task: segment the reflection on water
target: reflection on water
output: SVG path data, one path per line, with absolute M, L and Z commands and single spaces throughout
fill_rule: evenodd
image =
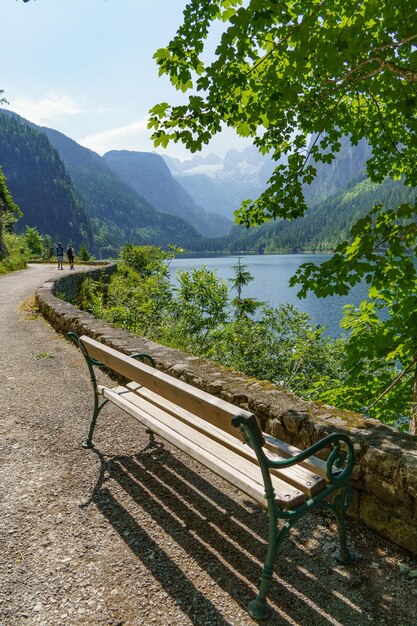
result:
M 255 278 L 244 290 L 243 297 L 253 297 L 274 307 L 284 303 L 291 303 L 310 315 L 314 324 L 319 324 L 327 327 L 327 335 L 334 337 L 340 336 L 341 331 L 339 324 L 343 314 L 343 306 L 347 304 L 358 304 L 367 296 L 367 288 L 365 284 L 355 286 L 348 296 L 332 296 L 320 299 L 310 293 L 306 299 L 298 299 L 297 294 L 298 288 L 289 286 L 289 279 L 293 276 L 300 265 L 309 262 L 320 263 L 330 258 L 328 255 L 301 254 L 283 255 L 241 256 L 242 262 Z M 234 276 L 233 267 L 237 262 L 237 256 L 229 257 L 183 258 L 173 260 L 170 264 L 171 273 L 174 277 L 178 269 L 191 269 L 205 265 L 210 269 L 216 269 L 218 277 L 227 280 Z

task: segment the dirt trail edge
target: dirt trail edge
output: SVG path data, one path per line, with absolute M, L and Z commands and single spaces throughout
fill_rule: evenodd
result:
M 88 375 L 79 350 L 22 304 L 45 281 L 62 274 L 50 266 L 35 265 L 0 279 L 0 626 L 41 625 L 119 625 L 183 625 L 242 626 L 253 624 L 244 607 L 256 592 L 265 551 L 266 514 L 231 487 L 158 438 L 147 435 L 143 428 L 110 406 L 103 409 L 96 435 L 96 450 L 83 450 L 80 445 L 91 413 L 92 397 Z M 333 557 L 336 546 L 333 519 L 323 514 L 314 514 L 301 521 L 277 559 L 270 595 L 272 613 L 266 624 L 314 626 L 417 625 L 417 561 L 360 525 L 349 522 L 350 545 L 362 558 L 346 569 L 336 564 Z

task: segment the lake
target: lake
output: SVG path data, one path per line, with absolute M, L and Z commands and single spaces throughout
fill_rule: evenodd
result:
M 348 296 L 332 296 L 321 300 L 311 293 L 304 299 L 299 299 L 297 295 L 298 287 L 289 287 L 289 279 L 293 276 L 300 265 L 307 262 L 313 262 L 319 264 L 331 257 L 327 255 L 301 254 L 292 255 L 255 255 L 241 256 L 242 262 L 255 278 L 242 292 L 243 297 L 253 297 L 274 307 L 284 303 L 291 303 L 310 315 L 314 324 L 319 324 L 327 327 L 326 333 L 332 337 L 338 337 L 343 332 L 339 326 L 343 313 L 343 306 L 347 304 L 358 304 L 367 296 L 367 287 L 364 283 L 354 287 Z M 234 276 L 233 266 L 237 263 L 237 256 L 217 257 L 213 256 L 202 258 L 176 258 L 170 264 L 170 270 L 173 277 L 180 268 L 186 270 L 205 266 L 212 270 L 216 270 L 218 277 L 227 280 Z

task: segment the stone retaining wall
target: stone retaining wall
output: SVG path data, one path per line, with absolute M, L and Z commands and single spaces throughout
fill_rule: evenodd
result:
M 344 411 L 316 402 L 307 402 L 269 383 L 256 380 L 244 375 L 139 337 L 108 324 L 89 313 L 81 311 L 69 303 L 55 296 L 56 293 L 71 298 L 75 297 L 83 272 L 73 272 L 56 281 L 47 283 L 37 291 L 36 300 L 40 311 L 57 331 L 63 333 L 72 331 L 80 335 L 85 334 L 125 353 L 144 352 L 152 355 L 159 369 L 248 410 L 256 415 L 265 431 L 300 448 L 304 448 L 334 431 L 344 432 L 352 437 L 355 446 L 356 460 L 353 477 L 354 495 L 349 514 L 411 552 L 417 555 L 417 437 L 401 434 L 373 420 L 368 420 L 355 413 Z M 96 279 L 100 276 L 109 276 L 115 271 L 115 265 L 89 271 L 89 275 Z
M 117 268 L 117 264 L 111 264 L 91 269 L 86 272 L 82 271 L 67 273 L 61 278 L 50 284 L 51 293 L 55 296 L 61 296 L 65 300 L 73 300 L 78 296 L 80 285 L 87 272 L 87 275 L 95 281 L 108 280 Z

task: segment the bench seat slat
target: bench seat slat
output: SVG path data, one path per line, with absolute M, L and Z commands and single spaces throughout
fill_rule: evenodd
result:
M 232 450 L 256 464 L 258 464 L 255 452 L 248 446 L 244 444 L 241 440 L 229 435 L 222 430 L 208 423 L 204 420 L 169 401 L 161 396 L 134 382 L 126 384 L 126 387 L 137 395 L 143 398 L 186 423 L 190 424 L 201 432 L 206 433 Z M 321 477 L 307 469 L 297 466 L 289 468 L 270 470 L 272 474 L 284 480 L 310 497 L 321 491 L 325 486 L 325 482 Z M 284 458 L 282 454 L 280 458 Z
M 155 406 L 125 388 L 119 388 L 119 392 L 99 385 L 98 391 L 106 398 L 110 400 L 144 425 L 194 458 L 266 507 L 262 475 L 259 467 L 231 450 L 226 450 L 224 446 L 179 420 L 173 420 L 170 414 Z M 277 477 L 273 475 L 272 480 L 276 494 L 277 502 L 281 508 L 293 508 L 305 502 L 305 495 L 298 490 L 288 485 Z
M 271 452 L 281 458 L 289 458 L 301 453 L 302 450 L 285 442 L 275 438 L 268 434 L 264 433 L 265 443 L 265 448 Z M 315 456 L 311 456 L 300 462 L 299 465 L 309 470 L 327 481 L 326 463 L 321 459 Z

